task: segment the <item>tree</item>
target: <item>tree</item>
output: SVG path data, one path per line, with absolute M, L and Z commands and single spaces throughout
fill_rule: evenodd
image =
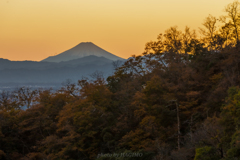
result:
M 204 35 L 205 37 L 206 35 L 206 42 L 205 42 L 206 44 L 209 43 L 210 49 L 211 51 L 216 48 L 214 48 L 215 44 L 214 39 L 216 35 L 217 28 L 216 23 L 217 23 L 217 19 L 211 15 L 210 15 L 204 20 L 203 25 L 205 28 L 206 29 L 202 28 L 198 28 L 200 29 L 200 33 Z
M 182 32 L 176 28 L 178 27 L 176 26 L 172 27 L 171 27 L 165 31 L 165 34 L 163 35 L 165 39 L 164 40 L 164 47 L 165 51 L 168 51 L 176 53 L 180 53 L 182 46 L 181 42 L 182 38 Z
M 235 43 L 238 47 L 239 41 L 239 34 L 240 17 L 239 19 L 240 15 L 240 2 L 239 4 L 238 0 L 236 0 L 232 3 L 230 3 L 230 4 L 226 6 L 225 11 L 227 14 L 227 16 L 223 17 L 222 18 L 222 22 L 224 22 L 224 23 L 229 25 L 232 28 L 234 37 L 235 39 Z M 226 22 L 227 17 L 229 20 L 229 22 Z
M 197 36 L 195 30 L 191 31 L 189 27 L 187 26 L 186 26 L 184 31 L 182 35 L 182 43 L 183 53 L 188 54 L 193 54 L 192 43 L 194 43 L 195 39 L 196 41 Z
M 20 106 L 24 107 L 25 106 L 28 110 L 30 107 L 33 103 L 33 102 L 37 96 L 38 92 L 37 90 L 34 90 L 30 88 L 26 87 L 22 87 L 20 88 L 13 93 L 14 98 L 16 98 L 20 104 Z

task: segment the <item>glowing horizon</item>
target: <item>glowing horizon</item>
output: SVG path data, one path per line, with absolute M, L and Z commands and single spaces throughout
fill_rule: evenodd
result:
M 163 32 L 170 27 L 177 25 L 182 31 L 186 25 L 193 29 L 198 30 L 205 17 L 210 14 L 216 17 L 226 14 L 223 11 L 225 6 L 234 1 L 222 0 L 204 0 L 200 1 L 184 0 L 148 0 L 127 0 L 116 1 L 108 0 L 73 0 L 69 1 L 65 0 L 20 0 L 1 0 L 0 3 L 0 58 L 5 58 L 11 60 L 30 60 L 39 61 L 46 58 L 63 52 L 73 47 L 82 42 L 91 42 L 111 53 L 123 58 L 127 58 L 134 54 L 138 55 L 142 53 L 147 42 L 156 40 L 157 35 Z

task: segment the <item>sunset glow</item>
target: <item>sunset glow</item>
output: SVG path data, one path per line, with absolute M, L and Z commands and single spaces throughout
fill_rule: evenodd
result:
M 55 55 L 73 47 L 81 42 L 92 42 L 105 50 L 123 58 L 127 58 L 134 54 L 139 56 L 144 50 L 145 43 L 155 39 L 158 34 L 163 32 L 168 28 L 176 25 L 182 30 L 186 25 L 193 29 L 198 30 L 205 17 L 210 14 L 216 17 L 224 14 L 224 7 L 233 1 L 227 0 L 167 0 L 103 0 L 0 0 L 0 58 L 4 58 L 12 60 L 30 60 L 39 61 L 49 56 Z

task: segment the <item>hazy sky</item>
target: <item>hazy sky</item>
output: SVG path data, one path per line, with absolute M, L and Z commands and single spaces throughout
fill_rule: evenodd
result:
M 138 55 L 143 52 L 146 43 L 152 40 L 156 40 L 157 35 L 163 32 L 170 27 L 176 25 L 182 30 L 186 25 L 193 29 L 198 29 L 205 18 L 210 14 L 217 17 L 225 14 L 223 10 L 226 5 L 233 2 L 233 0 L 0 0 L 0 58 L 4 58 L 12 60 L 33 60 L 38 61 L 50 56 L 60 53 L 75 46 L 81 42 L 91 42 L 108 51 L 123 58 L 127 58 L 134 54 Z

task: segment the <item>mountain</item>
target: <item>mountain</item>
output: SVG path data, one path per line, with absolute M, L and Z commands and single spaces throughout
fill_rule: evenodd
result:
M 98 57 L 93 55 L 89 55 L 91 56 L 88 56 L 81 58 L 76 59 L 68 61 L 63 61 L 59 63 L 58 64 L 62 66 L 64 65 L 67 66 L 81 66 L 88 65 L 92 64 L 100 66 L 103 65 L 108 64 L 112 64 L 113 62 L 113 61 L 108 59 L 104 57 Z
M 8 69 L 35 69 L 40 70 L 53 68 L 70 67 L 83 66 L 92 64 L 96 66 L 99 66 L 107 64 L 112 64 L 113 62 L 113 61 L 103 57 L 99 57 L 91 55 L 92 56 L 87 56 L 85 57 L 72 60 L 68 61 L 63 61 L 58 63 L 54 62 L 46 62 L 28 61 L 11 61 L 7 59 L 4 59 L 0 58 L 0 70 Z
M 19 83 L 26 84 L 43 83 L 47 85 L 50 83 L 53 84 L 59 84 L 69 79 L 76 82 L 83 77 L 87 77 L 93 73 L 97 71 L 102 72 L 104 77 L 106 78 L 114 73 L 113 61 L 108 59 L 104 57 L 99 57 L 92 55 L 85 57 L 67 61 L 63 61 L 58 63 L 54 62 L 47 62 L 25 61 L 12 61 L 5 59 L 0 59 L 0 86 L 9 83 L 16 83 L 19 87 Z M 1 91 L 1 86 L 0 89 Z
M 41 68 L 45 68 L 52 65 L 54 63 L 50 62 L 45 62 L 29 61 L 11 61 L 7 59 L 0 58 L 0 70 L 7 69 L 15 69 L 30 68 L 40 69 Z
M 33 68 L 25 69 L 8 69 L 0 70 L 0 83 L 47 83 L 61 83 L 67 80 L 68 79 L 73 80 L 71 81 L 76 82 L 84 77 L 88 77 L 92 74 L 97 71 L 102 73 L 105 78 L 113 74 L 114 69 L 112 64 L 108 62 L 108 64 L 101 65 L 93 64 L 88 64 L 81 66 L 82 65 L 72 66 L 61 66 L 44 69 L 31 69 Z
M 63 82 L 69 79 L 73 82 L 76 82 L 84 77 L 87 77 L 91 79 L 90 75 L 97 71 L 103 73 L 104 79 L 113 74 L 114 70 L 113 62 L 117 60 L 122 64 L 125 60 L 110 53 L 102 49 L 90 42 L 86 43 L 81 43 L 73 48 L 60 54 L 55 56 L 49 57 L 39 62 L 35 61 L 12 61 L 5 59 L 0 58 L 0 91 L 7 88 L 11 88 L 28 85 L 40 87 L 38 86 L 46 87 L 51 86 L 56 88 Z
M 51 56 L 41 61 L 44 62 L 57 62 L 68 61 L 81 58 L 88 56 L 92 56 L 103 57 L 113 61 L 121 60 L 125 60 L 124 59 L 110 53 L 97 46 L 91 42 L 82 42 L 76 46 L 66 51 L 55 56 Z

